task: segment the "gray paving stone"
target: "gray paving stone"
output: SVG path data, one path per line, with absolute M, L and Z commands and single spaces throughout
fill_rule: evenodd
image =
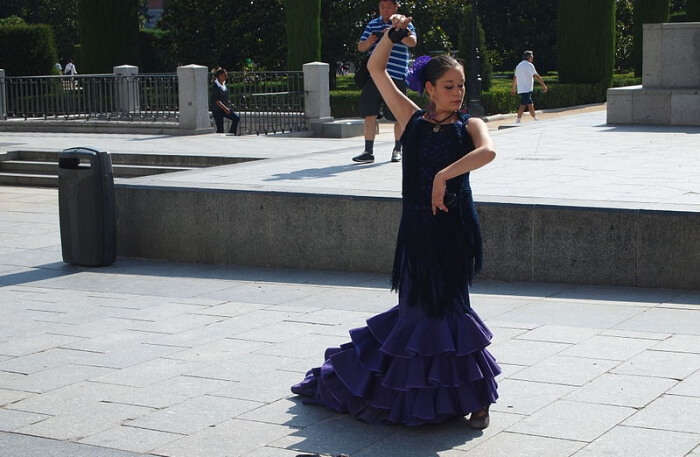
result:
M 315 405 L 304 405 L 301 398 L 295 397 L 278 400 L 272 403 L 257 408 L 242 414 L 238 416 L 239 419 L 284 425 L 301 428 L 326 420 L 332 417 L 338 417 L 340 415 L 327 408 Z
M 690 434 L 623 426 L 617 426 L 575 454 L 575 457 L 597 457 L 601 456 L 612 457 L 682 457 L 696 445 L 700 442 L 700 437 Z
M 318 452 L 331 454 L 348 453 L 354 456 L 357 451 L 368 447 L 397 432 L 399 428 L 385 425 L 368 425 L 346 415 L 300 429 L 296 429 L 291 433 L 268 444 L 274 446 L 306 452 Z
M 692 310 L 664 309 L 650 309 L 639 315 L 618 324 L 615 328 L 626 330 L 649 332 L 657 332 L 662 333 L 666 332 L 695 335 L 700 335 L 700 317 L 696 311 Z
M 611 374 L 605 374 L 573 392 L 566 397 L 567 400 L 640 408 L 645 406 L 676 385 L 677 381 L 669 379 Z
M 621 361 L 626 360 L 657 343 L 653 340 L 613 337 L 614 336 L 595 336 L 568 349 L 562 352 L 562 355 L 580 357 L 600 359 L 605 359 Z
M 513 433 L 509 432 L 504 432 L 476 447 L 467 453 L 465 457 L 511 457 L 515 456 L 522 457 L 566 457 L 570 456 L 586 444 L 585 443 L 574 441 L 557 439 Z
M 83 410 L 70 412 L 49 418 L 38 423 L 17 429 L 20 433 L 57 439 L 77 441 L 85 437 L 114 427 L 124 420 L 137 417 L 151 411 L 151 409 L 133 406 L 101 403 L 96 403 L 91 406 L 89 415 Z
M 141 429 L 127 426 L 119 426 L 94 434 L 81 440 L 81 443 L 110 448 L 138 452 L 147 452 L 183 437 L 183 435 L 152 430 Z
M 698 371 L 688 377 L 681 382 L 675 387 L 669 391 L 670 394 L 688 396 L 700 397 L 700 371 Z
M 588 442 L 592 441 L 631 415 L 635 413 L 635 409 L 620 407 L 559 400 L 510 427 L 508 431 L 555 438 Z
M 126 457 L 150 457 L 141 454 L 99 447 L 32 436 L 0 432 L 0 448 L 6 456 L 16 457 Z
M 527 381 L 512 379 L 504 379 L 499 382 L 499 398 L 497 402 L 491 406 L 491 411 L 496 411 L 526 415 L 532 414 L 538 410 L 564 397 L 574 391 L 574 387 L 570 386 Z
M 238 334 L 234 337 L 240 339 L 272 343 L 279 343 L 296 339 L 314 331 L 318 326 L 314 324 L 309 324 L 293 322 L 279 322 Z
M 286 364 L 298 364 L 300 359 L 291 359 L 280 357 L 257 354 L 248 354 L 222 359 L 215 363 L 210 364 L 198 369 L 190 371 L 187 374 L 191 376 L 232 381 L 240 381 L 265 374 L 269 374 L 278 368 L 282 368 Z
M 643 410 L 638 412 L 624 422 L 625 425 L 692 433 L 700 434 L 700 402 L 700 398 L 696 397 L 683 397 L 672 395 L 664 395 L 653 402 Z
M 164 455 L 174 457 L 226 457 L 244 455 L 249 452 L 269 444 L 296 430 L 285 426 L 233 419 L 213 427 L 209 427 L 195 434 L 170 443 L 153 451 L 156 455 Z
M 131 321 L 127 328 L 131 330 L 146 332 L 173 334 L 184 331 L 197 328 L 205 327 L 216 322 L 222 321 L 224 318 L 217 316 L 211 316 L 199 314 L 182 314 L 171 318 L 153 321 Z
M 142 363 L 102 376 L 91 379 L 98 382 L 142 387 L 200 369 L 206 365 L 202 363 L 176 360 L 172 359 L 159 358 L 146 362 Z
M 256 449 L 252 451 L 246 453 L 246 457 L 298 457 L 298 452 L 290 450 L 273 447 L 265 446 Z
M 534 323 L 553 325 L 604 329 L 614 327 L 619 324 L 642 312 L 643 308 L 631 306 L 615 306 L 564 301 L 540 300 L 527 306 L 498 316 L 499 320 Z
M 45 334 L 41 334 L 25 338 L 14 338 L 10 341 L 0 344 L 0 354 L 12 356 L 21 356 L 43 351 L 76 341 L 80 341 L 82 338 L 68 336 Z
M 581 386 L 594 379 L 619 364 L 615 361 L 593 359 L 589 359 L 556 355 L 546 359 L 513 375 L 512 378 L 547 383 L 563 384 L 577 386 Z
M 296 300 L 305 298 L 319 293 L 318 288 L 308 285 L 298 285 L 267 283 L 241 283 L 211 292 L 205 292 L 197 296 L 208 298 L 228 300 L 245 303 L 274 305 L 277 304 L 285 304 Z
M 566 343 L 579 343 L 592 337 L 601 331 L 598 329 L 566 326 L 546 325 L 527 332 L 518 336 L 518 339 L 522 339 Z
M 168 358 L 183 360 L 202 362 L 213 362 L 218 360 L 227 359 L 239 355 L 248 354 L 257 351 L 263 350 L 273 345 L 269 343 L 236 339 L 223 338 L 201 345 L 197 345 L 190 349 L 183 350 L 170 354 Z
M 217 425 L 250 410 L 260 407 L 261 403 L 249 401 L 222 397 L 200 396 L 170 407 L 144 415 L 134 420 L 124 423 L 131 426 L 187 435 L 191 435 L 205 428 Z
M 483 431 L 476 431 L 468 428 L 464 420 L 454 420 L 434 426 L 409 428 L 401 427 L 391 427 L 387 433 L 387 437 L 378 442 L 351 455 L 355 457 L 372 457 L 376 456 L 389 457 L 409 457 L 440 456 L 450 457 L 465 456 L 467 451 L 497 436 L 507 427 L 522 419 L 521 415 L 492 412 L 491 417 L 491 425 Z M 340 449 L 336 448 L 333 453 L 339 453 Z
M 27 412 L 0 408 L 0 431 L 11 432 L 28 425 L 34 424 L 50 417 L 51 416 Z
M 92 366 L 68 365 L 64 365 L 33 373 L 20 379 L 15 388 L 32 392 L 47 392 L 65 386 L 86 380 L 93 377 L 97 377 L 114 372 L 114 369 Z
M 16 390 L 10 390 L 0 389 L 0 407 L 2 407 L 35 395 L 35 394 L 31 392 L 27 392 Z
M 255 353 L 260 354 L 272 355 L 279 357 L 305 359 L 311 357 L 315 357 L 319 360 L 323 358 L 325 349 L 329 347 L 337 347 L 346 342 L 349 341 L 349 337 L 343 336 L 332 336 L 326 335 L 306 334 L 298 338 L 283 342 L 267 345 L 255 351 Z
M 493 337 L 490 344 L 494 345 L 505 342 L 514 338 L 527 332 L 528 331 L 524 329 L 506 328 L 495 328 L 497 327 L 489 327 L 493 334 Z
M 606 329 L 599 333 L 603 336 L 609 336 L 627 338 L 645 339 L 656 340 L 664 340 L 672 336 L 668 333 L 661 333 L 641 332 L 625 330 L 613 329 Z
M 257 310 L 264 309 L 264 305 L 229 301 L 228 302 L 208 307 L 195 313 L 214 316 L 232 317 L 248 313 Z
M 612 373 L 662 377 L 682 380 L 700 368 L 700 355 L 694 354 L 687 354 L 647 350 L 641 353 L 614 369 Z
M 277 370 L 265 376 L 265 382 L 261 383 L 259 378 L 254 376 L 245 378 L 238 382 L 229 382 L 225 388 L 210 392 L 210 395 L 220 396 L 254 401 L 258 402 L 269 403 L 292 396 L 290 389 L 292 385 L 299 382 L 304 378 L 303 374 L 295 372 Z
M 504 378 L 502 379 L 507 379 L 514 375 L 521 370 L 526 368 L 526 366 L 521 365 L 507 364 L 499 362 L 499 365 L 502 371 L 499 379 Z
M 489 347 L 489 350 L 496 358 L 500 362 L 522 365 L 532 365 L 553 355 L 562 351 L 571 346 L 568 344 L 560 343 L 518 340 L 513 339 L 502 343 L 495 344 Z
M 655 350 L 677 352 L 685 352 L 697 354 L 700 354 L 700 336 L 692 335 L 674 335 L 669 338 L 651 347 Z
M 0 363 L 0 370 L 18 373 L 29 374 L 63 365 L 72 364 L 90 364 L 100 359 L 101 355 L 90 352 L 60 349 L 56 348 L 47 350 L 42 352 L 14 358 Z

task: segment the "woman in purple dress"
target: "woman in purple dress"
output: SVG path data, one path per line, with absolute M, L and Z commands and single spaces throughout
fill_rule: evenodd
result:
M 411 19 L 394 14 L 392 28 L 387 29 L 368 62 L 370 73 L 383 98 L 405 130 L 401 140 L 404 148 L 402 195 L 402 213 L 393 268 L 392 287 L 399 292 L 399 305 L 369 319 L 366 327 L 350 330 L 351 342 L 326 350 L 323 366 L 308 371 L 304 380 L 291 388 L 293 392 L 340 412 L 347 412 L 364 421 L 417 425 L 442 422 L 451 418 L 470 415 L 467 422 L 472 428 L 483 429 L 489 425 L 489 406 L 498 398 L 495 378 L 501 371 L 491 354 L 485 349 L 493 336 L 470 306 L 468 288 L 473 276 L 481 268 L 482 244 L 478 219 L 469 184 L 469 172 L 487 164 L 495 158 L 494 146 L 483 120 L 459 113 L 465 93 L 464 68 L 450 56 L 418 57 L 408 78 L 410 88 L 427 92 L 430 102 L 428 110 L 421 110 L 394 85 L 385 69 L 393 43 L 401 40 Z

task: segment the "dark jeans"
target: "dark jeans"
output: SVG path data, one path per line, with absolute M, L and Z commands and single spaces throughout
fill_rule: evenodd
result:
M 239 116 L 232 111 L 230 113 L 226 113 L 222 110 L 218 109 L 214 109 L 212 113 L 215 121 L 217 133 L 223 133 L 223 117 L 230 119 L 232 121 L 229 133 L 232 133 L 236 134 L 238 125 L 240 119 Z

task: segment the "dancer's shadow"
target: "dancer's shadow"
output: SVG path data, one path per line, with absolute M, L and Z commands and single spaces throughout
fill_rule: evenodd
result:
M 309 168 L 286 173 L 278 173 L 264 179 L 266 181 L 275 181 L 296 180 L 313 179 L 333 177 L 337 176 L 342 173 L 358 170 L 378 167 L 387 164 L 388 163 L 376 163 L 367 165 L 357 164 L 352 164 L 338 165 L 320 168 Z
M 322 406 L 304 404 L 300 397 L 287 398 L 295 404 L 286 411 L 295 416 L 284 424 L 300 428 L 283 439 L 286 448 L 302 454 L 312 454 L 333 455 L 346 454 L 352 457 L 438 457 L 440 452 L 467 445 L 473 440 L 483 435 L 483 431 L 477 431 L 469 428 L 464 417 L 441 424 L 412 427 L 396 425 L 370 425 L 359 421 L 347 415 L 334 413 Z

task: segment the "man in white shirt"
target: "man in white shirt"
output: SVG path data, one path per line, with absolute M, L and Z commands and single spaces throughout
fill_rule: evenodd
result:
M 527 106 L 530 114 L 534 120 L 537 120 L 535 113 L 534 103 L 532 99 L 532 94 L 534 86 L 533 78 L 537 80 L 542 86 L 545 93 L 549 90 L 544 81 L 538 73 L 532 63 L 534 59 L 533 51 L 528 50 L 523 53 L 523 60 L 516 66 L 512 84 L 511 94 L 517 93 L 520 97 L 520 104 L 518 109 L 516 123 L 520 123 L 524 111 Z
M 72 59 L 69 59 L 65 66 L 64 70 L 64 74 L 67 75 L 74 75 L 78 74 L 76 67 L 73 62 Z

